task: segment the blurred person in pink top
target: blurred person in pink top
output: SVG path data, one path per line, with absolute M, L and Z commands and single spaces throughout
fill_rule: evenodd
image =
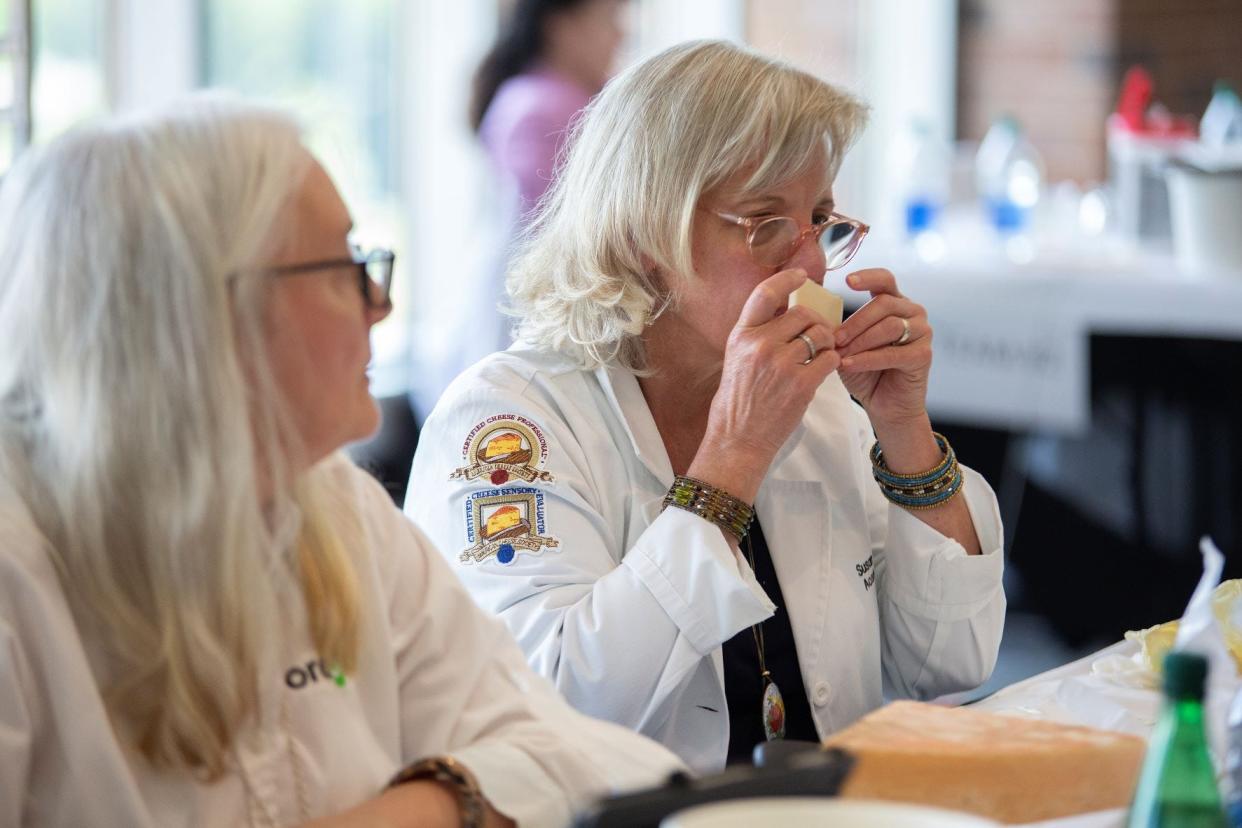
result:
M 557 160 L 575 116 L 606 83 L 625 35 L 626 0 L 514 0 L 496 40 L 476 71 L 468 110 L 470 127 L 477 133 L 497 173 L 497 248 L 484 254 L 469 284 L 457 287 L 451 305 L 441 308 L 443 340 L 422 342 L 411 372 L 410 400 L 419 423 L 431 412 L 444 388 L 462 371 L 491 353 L 508 348 L 512 340 L 511 321 L 500 309 L 506 299 L 504 279 L 513 246 L 552 180 Z
M 469 113 L 471 125 L 479 135 L 499 173 L 518 195 L 515 217 L 519 223 L 546 191 L 571 121 L 607 81 L 624 34 L 623 15 L 626 0 L 517 0 L 506 25 L 476 71 Z

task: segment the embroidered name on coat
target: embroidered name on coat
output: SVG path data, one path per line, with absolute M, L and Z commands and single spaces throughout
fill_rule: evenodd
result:
M 863 579 L 863 584 L 866 590 L 870 590 L 874 584 L 876 575 L 873 562 L 873 556 L 869 555 L 867 559 L 862 563 L 855 565 L 855 569 L 858 576 Z

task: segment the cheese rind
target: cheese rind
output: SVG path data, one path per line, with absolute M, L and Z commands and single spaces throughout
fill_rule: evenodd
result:
M 825 740 L 826 745 L 841 748 L 855 756 L 857 764 L 845 782 L 842 796 L 919 803 L 972 812 L 1006 823 L 1033 822 L 1129 805 L 1145 750 L 1144 740 L 1128 734 L 914 702 L 893 702 Z
M 789 307 L 804 305 L 815 311 L 825 318 L 830 329 L 834 329 L 841 324 L 843 316 L 843 300 L 839 297 L 808 278 L 803 285 L 791 293 L 789 297 Z

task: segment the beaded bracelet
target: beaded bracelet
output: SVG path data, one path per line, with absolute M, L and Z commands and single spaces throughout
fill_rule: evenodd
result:
M 895 504 L 904 508 L 917 510 L 934 508 L 952 499 L 960 490 L 963 484 L 963 479 L 959 470 L 955 470 L 953 476 L 937 484 L 936 486 L 910 492 L 891 488 L 881 484 L 882 491 L 886 498 Z
M 932 432 L 943 455 L 942 461 L 929 471 L 913 474 L 898 474 L 887 468 L 878 442 L 870 449 L 874 477 L 886 498 L 897 505 L 910 509 L 930 509 L 951 500 L 962 488 L 963 480 L 955 454 L 948 442 L 941 434 Z
M 694 478 L 678 476 L 663 501 L 664 507 L 673 506 L 693 513 L 727 531 L 741 541 L 748 532 L 755 513 L 752 506 L 722 490 Z

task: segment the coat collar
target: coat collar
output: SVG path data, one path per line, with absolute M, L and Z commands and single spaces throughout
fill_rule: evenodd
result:
M 595 369 L 595 375 L 614 413 L 623 425 L 638 459 L 665 487 L 672 485 L 674 476 L 669 457 L 636 377 L 632 372 L 618 366 L 603 366 Z
M 788 612 L 794 624 L 795 638 L 801 658 L 804 679 L 817 674 L 827 614 L 829 577 L 831 562 L 829 489 L 806 442 L 808 427 L 804 418 L 777 453 L 761 487 L 755 504 L 765 529 Z M 594 373 L 615 416 L 620 420 L 641 463 L 667 488 L 673 481 L 673 470 L 657 428 L 634 373 L 618 367 L 600 367 Z M 638 505 L 649 524 L 660 511 L 662 498 Z M 713 665 L 720 681 L 724 681 L 718 649 L 713 654 Z
M 672 484 L 674 475 L 668 455 L 636 376 L 632 372 L 617 366 L 601 366 L 594 373 L 614 413 L 623 425 L 638 459 L 665 487 Z M 804 464 L 790 461 L 796 458 L 795 450 L 802 442 L 807 429 L 805 421 L 800 421 L 774 458 L 765 480 L 777 480 L 810 482 L 815 479 L 815 475 L 807 476 Z

